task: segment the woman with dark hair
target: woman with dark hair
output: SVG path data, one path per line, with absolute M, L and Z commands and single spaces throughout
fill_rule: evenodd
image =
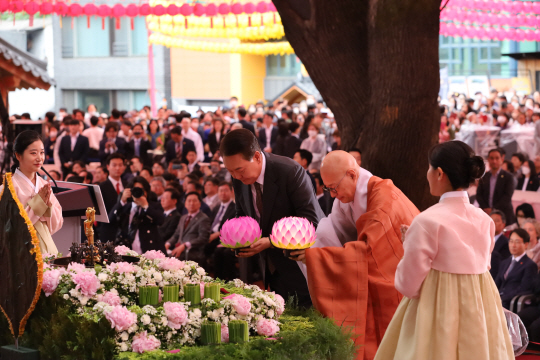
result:
M 309 137 L 308 131 L 309 125 L 311 125 L 312 122 L 314 118 L 314 115 L 310 114 L 305 119 L 304 123 L 302 124 L 302 128 L 300 132 L 300 139 L 304 140 L 305 139 Z
M 147 180 L 141 176 L 136 176 L 131 181 L 129 185 L 123 191 L 120 199 L 109 213 L 110 223 L 118 228 L 116 239 L 116 245 L 123 245 L 128 246 L 135 251 L 140 254 L 150 250 L 159 250 L 165 252 L 164 240 L 159 235 L 158 226 L 162 224 L 165 219 L 163 209 L 157 201 L 156 195 L 150 190 L 150 186 Z
M 516 216 L 518 224 L 520 228 L 522 227 L 526 219 L 535 219 L 535 213 L 533 208 L 531 204 L 527 203 L 522 203 L 522 204 L 516 207 Z
M 161 131 L 160 126 L 157 120 L 153 119 L 148 125 L 148 131 L 147 129 L 148 134 L 147 136 L 149 141 L 151 142 L 152 146 L 153 149 L 158 150 L 164 151 L 165 140 L 165 136 L 164 135 Z
M 519 175 L 516 190 L 529 191 L 537 191 L 540 185 L 540 181 L 539 180 L 534 162 L 530 160 L 523 161 L 521 168 L 521 175 Z
M 211 131 L 208 137 L 208 143 L 210 152 L 214 155 L 219 151 L 219 146 L 223 137 L 225 132 L 225 128 L 223 120 L 220 118 L 213 118 L 213 126 Z
M 273 153 L 277 155 L 286 156 L 285 153 L 285 145 L 286 141 L 290 135 L 288 123 L 285 120 L 282 119 L 278 120 L 278 134 L 274 148 L 272 150 Z
M 54 254 L 58 254 L 57 248 L 52 238 L 52 234 L 58 231 L 63 225 L 62 209 L 56 198 L 52 192 L 50 184 L 37 175 L 44 162 L 45 156 L 44 145 L 39 134 L 34 131 L 28 130 L 20 133 L 16 138 L 13 145 L 13 165 L 10 170 L 13 173 L 12 180 L 17 197 L 23 206 L 36 231 L 42 253 Z M 0 192 L 4 189 L 2 185 Z
M 494 244 L 495 225 L 489 215 L 470 204 L 466 189 L 484 174 L 485 169 L 484 160 L 463 142 L 452 141 L 436 145 L 429 151 L 429 168 L 427 174 L 431 195 L 441 197 L 439 202 L 416 217 L 403 237 L 404 256 L 397 268 L 395 276 L 395 287 L 404 297 L 387 329 L 374 360 L 432 360 L 443 356 L 447 360 L 468 358 L 477 360 L 514 359 L 513 349 L 498 290 L 489 272 L 491 255 Z

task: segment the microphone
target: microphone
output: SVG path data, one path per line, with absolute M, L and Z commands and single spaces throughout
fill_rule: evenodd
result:
M 45 172 L 45 173 L 53 182 L 56 188 L 58 189 L 58 186 L 56 182 L 52 176 L 46 171 L 44 167 L 41 167 L 41 170 Z

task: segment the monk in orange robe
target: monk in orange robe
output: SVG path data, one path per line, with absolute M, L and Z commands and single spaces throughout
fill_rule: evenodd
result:
M 324 315 L 333 319 L 337 325 L 342 325 L 352 330 L 355 343 L 358 347 L 357 359 L 368 360 L 373 359 L 386 330 L 403 296 L 394 288 L 394 278 L 397 266 L 404 254 L 401 237 L 401 226 L 410 224 L 419 211 L 412 203 L 391 181 L 378 178 L 359 166 L 351 155 L 342 151 L 333 151 L 326 156 L 321 167 L 321 175 L 328 191 L 336 198 L 331 214 L 320 222 L 317 231 L 316 247 L 291 254 L 307 265 L 308 286 L 314 307 Z

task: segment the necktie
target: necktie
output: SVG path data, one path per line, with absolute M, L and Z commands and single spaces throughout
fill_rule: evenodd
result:
M 189 214 L 185 221 L 184 228 L 184 230 L 187 229 L 188 226 L 192 218 L 191 214 L 190 216 Z
M 128 235 L 131 241 L 134 241 L 136 233 L 137 233 L 140 222 L 140 218 L 141 208 L 137 206 L 135 212 L 135 214 L 132 219 L 128 229 Z
M 116 185 L 116 189 L 117 195 L 119 195 L 121 191 L 120 192 L 119 182 L 117 182 Z
M 135 156 L 140 156 L 140 140 L 136 139 L 135 142 Z
M 504 276 L 505 281 L 506 280 L 509 274 L 517 262 L 514 258 L 511 263 Z
M 181 159 L 182 152 L 182 148 L 180 143 L 176 143 L 176 157 L 179 159 Z
M 220 207 L 220 209 L 217 214 L 216 217 L 213 222 L 211 228 L 213 232 L 213 229 L 220 223 L 222 214 L 224 209 L 224 205 L 222 204 Z
M 257 209 L 259 213 L 260 220 L 262 219 L 263 209 L 262 189 L 261 184 L 260 184 L 257 182 L 254 183 L 254 184 L 256 191 L 256 201 Z

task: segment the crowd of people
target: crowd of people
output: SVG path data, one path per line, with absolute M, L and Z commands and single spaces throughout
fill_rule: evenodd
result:
M 260 146 L 266 152 L 286 156 L 298 162 L 309 176 L 321 207 L 326 215 L 330 213 L 334 199 L 326 192 L 319 171 L 323 157 L 330 151 L 341 148 L 341 140 L 334 121 L 322 102 L 308 106 L 304 113 L 283 101 L 277 106 L 264 106 L 260 103 L 250 107 L 235 106 L 236 98 L 231 98 L 232 107 L 194 114 L 183 111 L 176 113 L 166 109 L 159 109 L 157 118 L 151 118 L 150 109 L 146 107 L 139 111 L 124 111 L 112 110 L 110 115 L 98 113 L 94 105 L 89 105 L 86 112 L 76 109 L 69 113 L 63 108 L 58 114 L 50 113 L 46 114 L 45 164 L 55 164 L 56 170 L 49 170 L 50 176 L 57 180 L 99 185 L 111 223 L 98 225 L 96 238 L 103 242 L 111 241 L 128 246 L 139 253 L 151 250 L 161 250 L 172 256 L 196 261 L 221 279 L 233 279 L 239 275 L 234 254 L 219 245 L 219 232 L 225 221 L 236 216 L 231 175 L 224 167 L 219 149 L 221 141 L 228 132 L 244 127 L 256 135 Z M 353 149 L 351 153 L 361 165 L 361 150 Z

